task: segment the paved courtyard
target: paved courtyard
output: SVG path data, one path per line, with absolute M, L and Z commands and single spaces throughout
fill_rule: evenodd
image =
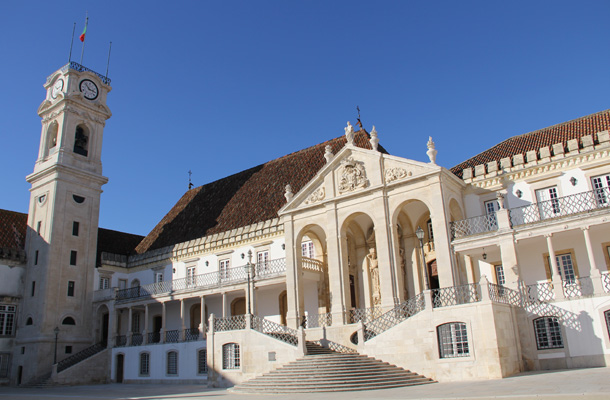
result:
M 135 400 L 199 400 L 248 400 L 267 399 L 281 396 L 288 397 L 292 400 L 303 400 L 312 398 L 344 400 L 365 399 L 369 400 L 380 399 L 480 399 L 517 399 L 521 400 L 534 399 L 585 399 L 606 400 L 610 399 L 610 368 L 586 369 L 526 373 L 506 379 L 455 383 L 438 383 L 413 387 L 370 391 L 280 395 L 246 395 L 230 393 L 224 389 L 209 389 L 196 385 L 161 385 L 117 384 L 86 386 L 60 387 L 39 389 L 0 388 L 0 400 L 38 400 L 75 399 L 108 400 L 130 399 Z

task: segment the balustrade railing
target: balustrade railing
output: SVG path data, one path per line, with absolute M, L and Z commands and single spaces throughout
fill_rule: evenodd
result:
M 141 286 L 118 290 L 116 297 L 117 301 L 150 297 L 154 295 L 166 294 L 177 291 L 199 289 L 212 288 L 239 283 L 246 282 L 248 277 L 247 266 L 241 266 L 222 270 L 173 280 L 154 283 Z M 271 277 L 283 275 L 286 270 L 285 258 L 260 263 L 253 266 L 251 278 L 258 280 L 266 279 Z
M 463 285 L 432 290 L 432 296 L 433 308 L 437 308 L 457 305 L 477 302 L 481 300 L 478 294 L 478 284 L 466 284 L 468 285 Z
M 323 313 L 321 314 L 308 314 L 303 316 L 302 326 L 306 329 L 312 328 L 332 326 L 332 313 Z
M 200 332 L 198 328 L 188 328 L 184 330 L 184 341 L 195 341 L 199 340 L 200 334 Z
M 498 228 L 497 217 L 495 213 L 473 217 L 466 219 L 453 222 L 450 223 L 451 234 L 452 240 L 464 237 L 478 234 L 497 230 Z
M 138 346 L 143 344 L 143 335 L 140 333 L 132 333 L 131 340 L 131 346 Z
M 298 342 L 298 331 L 295 330 L 260 317 L 255 315 L 251 315 L 251 329 L 255 330 L 264 334 L 292 345 L 297 346 Z
M 605 291 L 605 292 L 610 293 L 610 273 L 608 272 L 603 272 L 601 275 L 602 285 Z
M 147 335 L 147 343 L 149 344 L 158 343 L 161 341 L 161 337 L 160 332 L 149 332 Z
M 398 305 L 392 309 L 373 320 L 369 323 L 365 324 L 364 335 L 365 341 L 369 340 L 421 311 L 425 308 L 425 302 L 423 293 L 420 294 Z
M 527 295 L 530 301 L 549 301 L 554 300 L 555 296 L 552 282 L 542 281 L 535 284 L 529 285 L 526 286 L 527 290 Z
M 323 270 L 323 262 L 315 259 L 303 257 L 301 260 L 301 265 L 303 270 L 305 270 L 317 272 L 322 272 Z
M 371 307 L 373 308 L 353 309 L 348 311 L 348 323 L 356 323 L 359 321 L 366 323 L 371 321 L 376 318 L 377 318 L 383 314 L 382 309 L 378 307 Z
M 610 207 L 610 188 L 600 188 L 592 191 L 584 192 L 530 204 L 525 206 L 510 209 L 509 212 L 512 227 L 541 221 L 595 210 Z
M 124 335 L 117 335 L 115 339 L 115 346 L 117 347 L 121 347 L 126 346 L 127 342 L 127 337 Z
M 218 332 L 223 331 L 242 330 L 246 328 L 246 322 L 245 315 L 236 315 L 238 316 L 220 317 L 214 318 L 214 331 Z

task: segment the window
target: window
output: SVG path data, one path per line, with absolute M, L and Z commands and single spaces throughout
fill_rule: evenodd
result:
M 223 345 L 222 350 L 223 348 L 223 369 L 240 369 L 240 355 L 239 351 L 240 351 L 238 343 L 228 343 Z
M 226 260 L 219 260 L 219 265 L 220 279 L 228 279 L 229 277 L 230 260 L 228 259 L 224 259 Z
M 79 236 L 79 222 L 75 221 L 73 221 L 73 225 L 72 234 L 74 236 Z
M 132 332 L 135 333 L 140 333 L 140 313 L 136 313 L 132 314 Z
M 42 221 L 38 221 L 37 224 L 36 232 L 40 235 L 41 229 L 41 227 Z
M 0 353 L 0 378 L 8 378 L 9 376 L 9 369 L 11 357 L 11 353 Z
M 495 265 L 495 269 L 496 281 L 498 285 L 505 285 L 505 277 L 503 267 L 502 265 Z
M 87 131 L 85 127 L 80 125 L 76 127 L 75 134 L 74 147 L 73 149 L 74 153 L 86 156 L 88 155 L 88 146 L 89 136 Z
M 595 193 L 596 199 L 599 205 L 608 205 L 610 196 L 610 174 L 600 176 L 592 178 L 592 183 L 593 189 Z
M 30 317 L 28 317 L 26 323 L 26 325 L 33 325 L 33 319 Z
M 314 258 L 315 254 L 313 241 L 309 240 L 308 241 L 304 241 L 301 245 L 302 249 L 302 257 L 309 258 Z
M 99 290 L 108 289 L 110 285 L 110 278 L 106 277 L 100 277 L 99 286 Z
M 74 296 L 75 284 L 75 282 L 73 281 L 68 281 L 68 283 L 67 296 L 72 297 Z
M 10 305 L 0 305 L 0 336 L 14 336 L 14 330 L 16 311 L 16 306 Z
M 125 279 L 120 279 L 118 280 L 119 286 L 119 290 L 122 290 L 127 288 L 127 280 Z
M 434 235 L 433 228 L 431 220 L 428 220 L 427 222 L 428 238 L 428 242 L 433 242 L 434 238 Z
M 563 344 L 560 326 L 556 317 L 541 317 L 540 318 L 533 320 L 537 346 L 538 350 L 558 348 L 564 348 Z
M 35 294 L 35 288 L 36 282 L 34 281 L 32 281 L 31 290 L 31 296 L 33 297 Z
M 257 266 L 256 270 L 259 271 L 265 271 L 268 269 L 269 265 L 269 251 L 260 251 L 258 252 L 257 253 Z
M 560 213 L 560 209 L 558 197 L 557 188 L 555 187 L 552 187 L 543 189 L 536 190 L 536 196 L 538 204 L 541 219 L 554 217 Z
M 178 373 L 177 367 L 178 361 L 178 353 L 175 351 L 171 351 L 167 353 L 167 374 L 170 375 L 177 375 Z
M 556 255 L 556 259 L 557 265 L 559 269 L 560 274 L 563 281 L 571 284 L 575 283 L 575 273 L 571 255 L 570 253 L 565 253 L 567 254 L 562 254 Z
M 144 353 L 140 353 L 140 359 L 139 374 L 143 376 L 148 376 L 150 373 L 150 353 L 142 352 Z
M 440 358 L 444 358 L 465 357 L 469 356 L 469 347 L 467 335 L 466 324 L 459 322 L 453 322 L 438 326 L 437 329 Z
M 486 214 L 489 215 L 496 213 L 500 208 L 499 203 L 497 200 L 489 200 L 491 201 L 486 201 L 484 202 Z
M 65 354 L 72 354 L 72 347 L 71 345 L 67 345 L 66 347 L 65 345 Z
M 155 283 L 159 283 L 163 282 L 163 272 L 155 272 L 154 277 L 154 281 Z
M 62 325 L 76 325 L 75 322 L 75 320 L 71 317 L 69 316 L 63 319 L 65 320 L 62 321 Z
M 610 310 L 606 311 L 605 310 L 604 314 L 606 325 L 609 336 L 610 336 Z
M 72 250 L 70 256 L 70 265 L 71 265 L 75 266 L 77 262 L 77 251 L 73 250 Z
M 196 267 L 194 266 L 187 268 L 187 285 L 193 286 L 195 283 Z
M 198 367 L 197 368 L 198 374 L 206 374 L 207 372 L 207 349 L 203 349 L 198 351 L 197 363 Z
M 35 252 L 35 256 L 34 265 L 38 265 L 39 256 L 39 252 L 37 249 Z

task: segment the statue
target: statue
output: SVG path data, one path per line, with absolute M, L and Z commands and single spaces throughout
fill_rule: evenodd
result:
M 376 251 L 374 247 L 369 249 L 369 254 L 365 257 L 367 257 L 370 274 L 371 280 L 372 292 L 373 302 L 373 306 L 381 306 L 381 298 L 379 277 L 378 262 Z
M 348 127 L 344 128 L 347 141 L 348 144 L 352 145 L 354 140 L 354 131 L 353 127 L 349 121 L 347 122 L 347 126 Z

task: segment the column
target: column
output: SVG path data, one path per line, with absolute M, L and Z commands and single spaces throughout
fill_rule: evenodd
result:
M 145 309 L 144 320 L 145 318 L 144 325 L 144 334 L 143 343 L 148 344 L 149 323 L 149 305 L 147 304 L 145 305 Z
M 199 328 L 202 333 L 202 337 L 205 338 L 206 327 L 205 302 L 204 296 L 200 296 L 200 320 L 201 322 Z
M 589 226 L 581 228 L 583 232 L 588 257 L 590 266 L 590 277 L 592 284 L 594 294 L 601 294 L 605 293 L 602 283 L 601 278 L 601 274 L 595 260 L 593 248 L 591 241 L 589 230 Z
M 329 204 L 326 209 L 327 242 L 329 283 L 329 287 L 331 294 L 331 309 L 333 326 L 336 326 L 345 324 L 345 318 L 346 304 L 350 304 L 347 299 L 349 295 L 349 273 L 345 271 L 347 268 L 347 242 L 346 237 L 342 237 L 338 227 L 337 214 L 334 204 Z
M 517 257 L 517 254 L 513 236 L 511 235 L 500 240 L 500 246 L 502 265 L 505 278 L 505 286 L 515 290 L 519 290 L 520 269 Z
M 419 242 L 415 235 L 413 234 L 409 236 L 410 240 L 406 240 L 405 243 L 411 245 L 404 250 L 406 254 L 410 255 L 411 259 L 411 267 L 410 271 L 413 284 L 413 293 L 409 293 L 409 297 L 413 297 L 418 294 L 424 291 L 425 287 L 422 276 L 423 270 L 421 266 L 421 251 L 419 247 Z
M 396 297 L 395 284 L 393 252 L 393 243 L 383 220 L 377 219 L 374 223 L 375 238 L 377 250 L 379 277 L 379 281 L 381 296 L 381 306 L 384 311 L 388 310 L 394 307 L 394 297 Z
M 133 312 L 133 308 L 130 306 L 128 310 L 128 325 L 126 338 L 127 342 L 127 345 L 131 345 L 131 340 L 133 332 L 132 332 Z
M 470 255 L 465 254 L 464 257 L 465 266 L 467 278 L 467 282 L 468 284 L 475 283 L 475 275 L 474 273 L 472 259 Z
M 287 326 L 293 329 L 297 329 L 301 324 L 301 316 L 304 308 L 303 291 L 303 287 L 301 269 L 299 262 L 298 252 L 300 252 L 300 243 L 295 243 L 297 242 L 294 224 L 291 216 L 287 216 L 284 222 L 285 247 L 286 255 L 286 279 L 287 301 L 287 311 L 286 320 Z
M 453 269 L 449 236 L 450 232 L 448 228 L 448 220 L 445 207 L 442 188 L 440 182 L 437 182 L 432 189 L 430 198 L 431 202 L 430 216 L 434 232 L 434 240 L 439 282 L 441 288 L 454 286 Z M 425 264 L 423 272 L 428 268 Z M 422 229 L 427 228 L 423 225 Z
M 227 296 L 226 292 L 223 292 L 222 295 L 222 317 L 225 318 L 227 317 Z
M 166 329 L 166 302 L 162 302 L 162 323 L 161 334 L 161 338 L 160 342 L 163 343 L 165 343 L 166 333 L 165 335 Z
M 552 240 L 552 234 L 545 234 L 549 255 L 549 260 L 552 273 L 552 281 L 554 289 L 555 299 L 558 300 L 565 298 L 563 291 L 563 284 L 557 263 L 553 245 Z
M 179 335 L 179 338 L 186 339 L 185 332 L 186 328 L 185 323 L 185 304 L 184 299 L 180 299 L 180 309 L 181 327 L 181 331 Z
M 112 304 L 109 308 L 108 323 L 108 333 L 107 348 L 112 348 L 114 344 L 116 335 L 116 311 Z

